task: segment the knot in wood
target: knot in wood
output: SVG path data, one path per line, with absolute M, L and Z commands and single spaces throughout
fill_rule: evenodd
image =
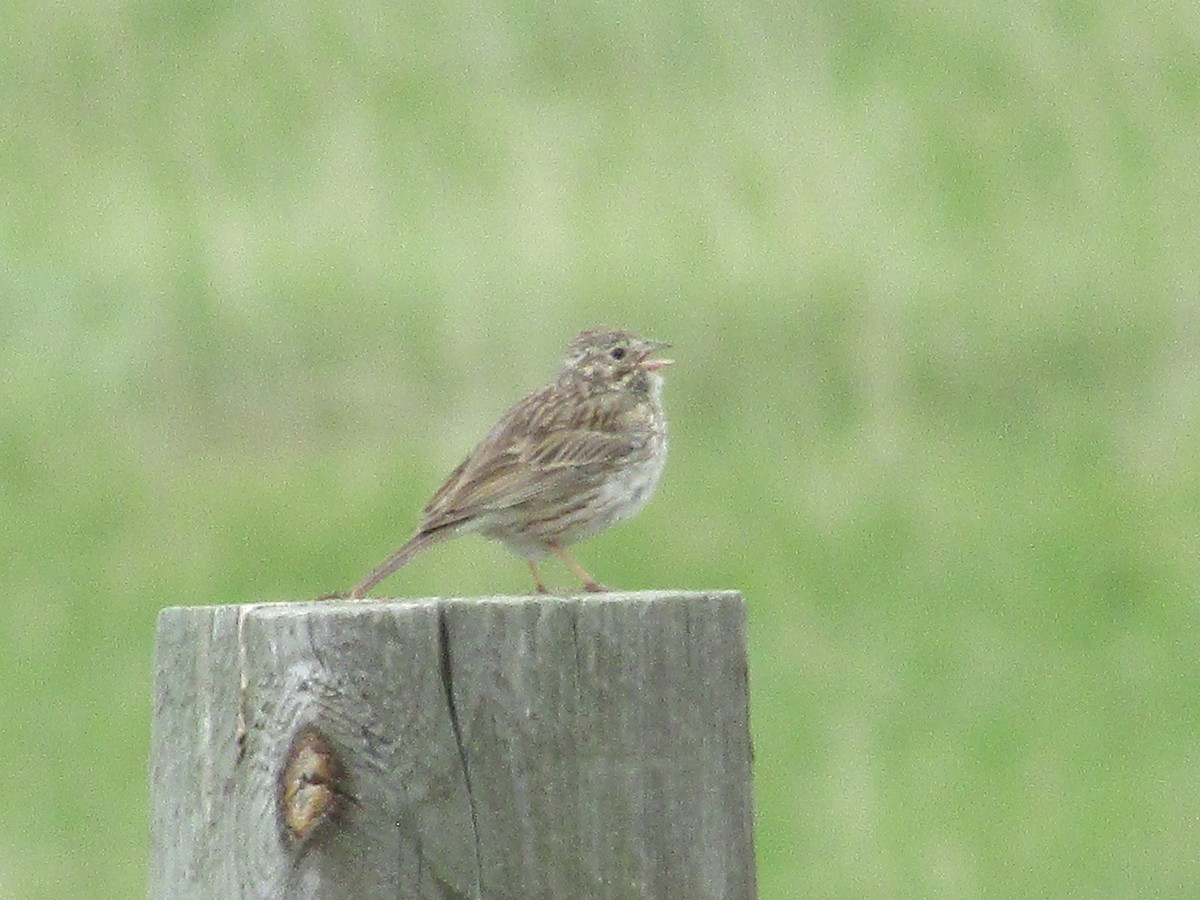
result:
M 280 772 L 277 798 L 281 825 L 286 838 L 292 843 L 302 845 L 307 842 L 322 823 L 328 821 L 335 813 L 341 797 L 341 784 L 344 773 L 336 752 L 328 739 L 317 726 L 310 724 L 302 727 L 293 738 Z

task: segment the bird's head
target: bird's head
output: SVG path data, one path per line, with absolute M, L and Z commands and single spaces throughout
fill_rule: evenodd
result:
M 636 387 L 649 384 L 652 376 L 657 379 L 657 371 L 671 364 L 673 360 L 653 357 L 654 352 L 670 346 L 663 342 L 641 338 L 631 331 L 602 328 L 582 330 L 568 345 L 562 370 L 591 383 Z

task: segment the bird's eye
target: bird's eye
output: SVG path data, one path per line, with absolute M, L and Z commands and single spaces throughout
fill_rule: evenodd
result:
M 624 358 L 626 354 L 626 348 L 618 346 L 612 349 L 610 353 L 611 358 L 618 361 Z

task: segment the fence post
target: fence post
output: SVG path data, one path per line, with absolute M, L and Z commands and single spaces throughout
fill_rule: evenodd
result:
M 165 609 L 158 621 L 150 763 L 151 850 L 150 900 L 173 898 L 572 898 L 751 898 L 755 896 L 744 602 L 736 592 L 657 592 L 589 595 L 270 604 Z

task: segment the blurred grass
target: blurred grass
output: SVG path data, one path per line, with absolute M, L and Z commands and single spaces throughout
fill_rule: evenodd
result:
M 658 498 L 636 522 L 591 541 L 581 558 L 619 586 L 739 587 L 749 597 L 760 893 L 764 897 L 1191 896 L 1200 880 L 1197 631 L 1200 367 L 1196 268 L 1200 198 L 1200 17 L 1184 2 L 1144 10 L 1073 3 L 680 3 L 639 7 L 604 4 L 154 4 L 10 5 L 0 63 L 0 365 L 0 530 L 9 554 L 2 585 L 0 897 L 135 896 L 144 891 L 149 667 L 154 616 L 165 605 L 308 596 L 349 583 L 406 534 L 424 497 L 507 403 L 546 378 L 572 331 L 599 322 L 628 325 L 676 344 L 668 394 L 674 454 Z M 525 591 L 525 572 L 497 547 L 465 540 L 412 563 L 390 586 L 399 594 Z

